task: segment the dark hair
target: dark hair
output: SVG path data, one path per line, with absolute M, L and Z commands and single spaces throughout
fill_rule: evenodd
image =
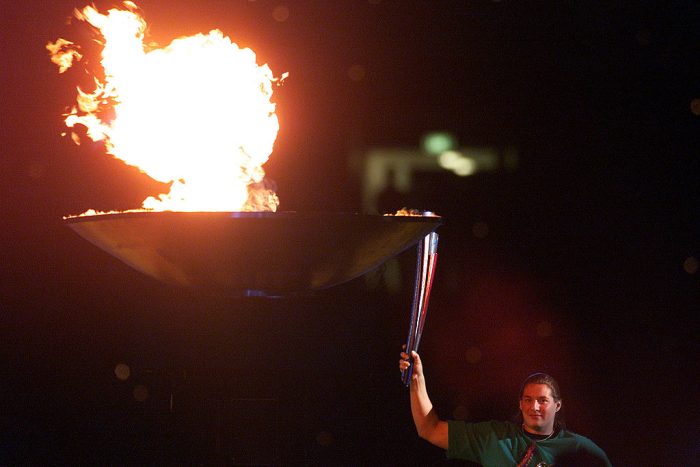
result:
M 519 393 L 519 399 L 522 398 L 524 391 L 526 385 L 531 384 L 545 384 L 549 386 L 551 390 L 553 399 L 556 401 L 561 401 L 561 397 L 559 388 L 558 384 L 555 379 L 551 376 L 545 373 L 533 373 L 526 378 L 521 385 Z
M 529 384 L 544 384 L 550 387 L 553 399 L 559 403 L 562 399 L 558 384 L 554 378 L 548 374 L 540 372 L 529 375 L 520 386 L 519 399 L 522 399 L 525 387 Z M 565 425 L 561 411 L 556 413 L 555 418 L 554 426 L 556 430 L 565 428 Z M 514 419 L 520 424 L 524 422 L 521 411 L 520 410 Z

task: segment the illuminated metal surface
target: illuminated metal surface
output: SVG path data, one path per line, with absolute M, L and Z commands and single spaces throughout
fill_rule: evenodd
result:
M 426 319 L 430 293 L 431 292 L 437 258 L 438 234 L 434 232 L 430 232 L 422 241 L 418 243 L 416 274 L 408 337 L 405 347 L 405 352 L 410 356 L 412 351 L 417 351 L 419 346 Z M 405 386 L 409 386 L 413 370 L 413 366 L 409 366 L 406 370 L 402 370 L 402 380 Z
M 68 226 L 85 239 L 134 268 L 165 283 L 176 285 L 216 290 L 245 295 L 280 296 L 327 288 L 353 279 L 377 267 L 385 261 L 417 243 L 441 224 L 440 217 L 384 216 L 333 213 L 257 212 L 244 213 L 216 212 L 135 212 L 71 218 L 65 221 Z

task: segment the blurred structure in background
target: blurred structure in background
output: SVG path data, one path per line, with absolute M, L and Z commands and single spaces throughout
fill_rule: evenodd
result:
M 516 148 L 512 146 L 499 147 L 487 146 L 459 146 L 455 137 L 448 132 L 433 132 L 425 135 L 421 147 L 393 147 L 371 148 L 359 156 L 362 173 L 362 209 L 364 213 L 377 214 L 384 214 L 382 198 L 394 198 L 398 201 L 400 197 L 408 195 L 413 187 L 413 180 L 416 174 L 431 172 L 443 172 L 461 177 L 465 177 L 481 172 L 505 171 L 512 172 L 518 168 L 518 153 Z M 396 206 L 396 210 L 403 207 L 429 209 L 429 206 Z

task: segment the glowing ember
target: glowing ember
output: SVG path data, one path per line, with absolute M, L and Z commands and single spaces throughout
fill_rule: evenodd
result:
M 86 92 L 78 88 L 77 103 L 66 116 L 65 122 L 69 129 L 81 124 L 87 128 L 87 134 L 93 141 L 103 141 L 107 152 L 162 182 L 171 184 L 170 193 L 144 200 L 143 209 L 162 211 L 276 211 L 279 201 L 264 179 L 263 165 L 271 154 L 279 126 L 271 98 L 273 85 L 277 80 L 267 65 L 258 66 L 253 50 L 240 48 L 219 30 L 174 40 L 164 48 L 146 47 L 143 42 L 146 23 L 137 13 L 134 3 L 125 2 L 125 10 L 112 9 L 103 15 L 90 5 L 75 13 L 76 17 L 94 26 L 101 36 L 103 45 L 101 64 L 104 70 L 104 80 L 96 82 L 94 91 Z M 61 39 L 46 46 L 61 73 L 82 58 L 73 42 Z
M 417 209 L 405 207 L 395 212 L 395 214 L 387 213 L 383 216 L 399 216 L 420 217 L 439 217 L 431 211 L 422 211 Z

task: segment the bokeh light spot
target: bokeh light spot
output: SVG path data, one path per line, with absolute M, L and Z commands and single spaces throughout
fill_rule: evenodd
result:
M 537 324 L 536 331 L 538 337 L 542 337 L 542 338 L 551 336 L 553 332 L 553 328 L 551 323 L 548 321 L 544 320 Z
M 134 399 L 139 402 L 144 402 L 149 396 L 149 391 L 147 387 L 143 385 L 138 385 L 134 387 L 133 394 Z
M 472 230 L 472 232 L 475 237 L 481 239 L 483 239 L 487 237 L 489 233 L 489 229 L 488 225 L 484 222 L 477 222 L 473 225 Z
M 319 432 L 316 437 L 316 442 L 321 446 L 325 446 L 325 447 L 329 446 L 334 443 L 334 439 L 333 435 L 329 432 L 324 430 L 324 431 Z
M 694 274 L 698 271 L 699 267 L 699 264 L 698 259 L 693 256 L 690 256 L 684 261 L 683 268 L 688 274 Z
M 695 98 L 691 100 L 690 106 L 691 112 L 695 115 L 700 116 L 700 98 Z
M 282 5 L 277 5 L 273 10 L 272 15 L 274 19 L 278 22 L 285 22 L 289 18 L 290 12 L 289 7 Z
M 465 357 L 467 361 L 471 364 L 477 364 L 482 358 L 482 354 L 481 350 L 477 347 L 474 346 L 469 348 L 465 351 Z
M 446 169 L 452 169 L 458 162 L 461 158 L 461 154 L 456 151 L 448 150 L 441 153 L 438 157 L 438 164 L 442 167 Z
M 457 142 L 455 136 L 448 132 L 442 131 L 437 131 L 435 132 L 431 132 L 423 136 L 422 143 L 423 150 L 428 154 L 435 156 L 439 155 L 447 151 L 450 151 L 457 147 Z
M 34 179 L 38 179 L 43 177 L 45 173 L 45 168 L 43 164 L 39 162 L 33 162 L 28 167 L 27 171 L 29 178 Z
M 441 152 L 438 156 L 438 163 L 441 167 L 451 171 L 460 176 L 465 176 L 473 174 L 476 170 L 476 162 L 470 157 L 464 156 L 461 152 L 453 150 L 448 150 Z
M 348 70 L 348 75 L 351 80 L 357 82 L 362 81 L 366 75 L 366 71 L 364 65 L 354 64 Z
M 473 174 L 476 170 L 476 164 L 474 160 L 466 157 L 461 157 L 458 162 L 453 168 L 453 172 L 459 176 L 467 176 Z
M 114 373 L 118 380 L 124 381 L 127 380 L 130 376 L 130 367 L 126 364 L 124 363 L 120 363 L 115 366 Z

